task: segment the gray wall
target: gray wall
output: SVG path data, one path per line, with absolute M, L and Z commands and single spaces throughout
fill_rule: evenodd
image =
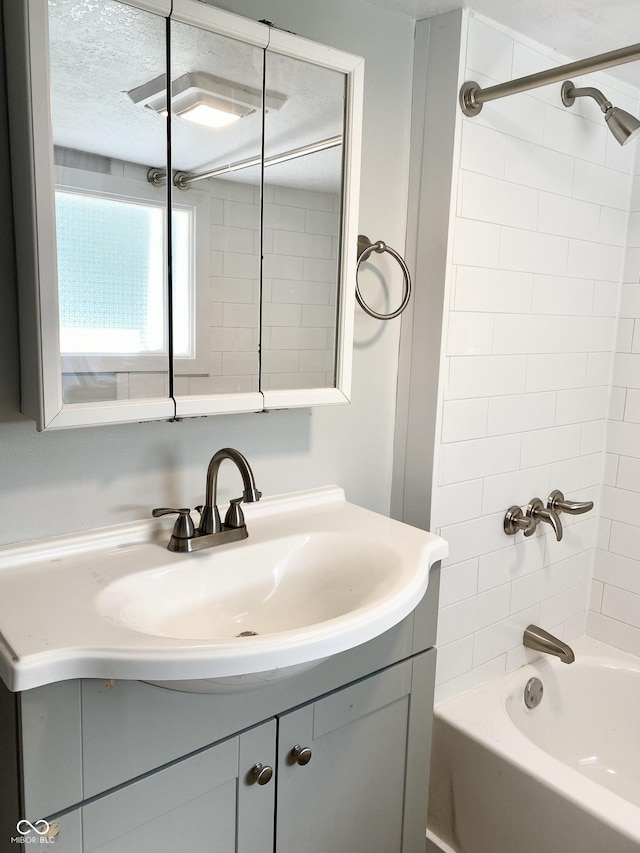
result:
M 399 320 L 382 324 L 356 311 L 352 405 L 309 410 L 190 419 L 181 423 L 153 423 L 70 430 L 38 434 L 33 423 L 19 413 L 17 328 L 5 87 L 1 80 L 0 93 L 0 393 L 0 544 L 27 540 L 147 517 L 152 506 L 196 504 L 203 498 L 205 468 L 211 455 L 221 446 L 233 445 L 248 455 L 263 493 L 273 494 L 333 483 L 343 485 L 352 501 L 384 513 L 389 512 L 398 356 Z M 226 0 L 220 7 L 256 19 L 266 18 L 305 37 L 363 56 L 366 61 L 360 231 L 374 240 L 381 239 L 403 251 L 406 220 L 414 22 L 410 17 L 387 11 L 359 0 L 323 0 L 322 5 L 305 0 Z M 222 471 L 221 500 L 234 495 L 239 488 L 233 471 Z M 393 276 L 393 264 L 384 273 Z

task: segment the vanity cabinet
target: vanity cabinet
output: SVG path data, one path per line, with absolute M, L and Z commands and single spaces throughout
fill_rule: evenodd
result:
M 14 817 L 48 821 L 58 832 L 55 849 L 63 853 L 172 853 L 181 850 L 241 853 L 424 853 L 435 658 L 438 570 L 434 565 L 426 597 L 410 616 L 384 634 L 285 681 L 251 691 L 211 695 L 182 693 L 137 682 L 91 680 L 62 682 L 20 694 L 14 710 L 19 724 L 22 774 L 16 787 Z M 253 769 L 257 764 L 274 769 L 271 778 L 256 779 Z M 2 765 L 7 791 L 16 786 L 4 755 Z M 16 698 L 4 691 L 3 702 Z
M 56 849 L 65 853 L 173 853 L 180 849 L 226 853 L 321 853 L 384 853 L 422 851 L 424 847 L 424 831 L 412 832 L 410 803 L 405 809 L 405 791 L 419 782 L 426 800 L 425 745 L 419 731 L 431 714 L 429 691 L 418 687 L 429 683 L 433 652 L 395 666 L 212 746 L 52 820 L 60 826 Z M 260 769 L 269 781 L 256 779 Z M 78 819 L 83 829 L 78 837 Z
M 363 84 L 363 59 L 193 0 L 31 0 L 4 3 L 19 294 L 23 412 L 46 429 L 348 402 L 350 394 Z

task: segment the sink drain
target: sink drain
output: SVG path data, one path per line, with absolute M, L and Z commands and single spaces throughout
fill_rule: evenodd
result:
M 235 636 L 239 637 L 242 637 L 257 636 L 258 632 L 247 630 L 249 631 L 244 631 Z

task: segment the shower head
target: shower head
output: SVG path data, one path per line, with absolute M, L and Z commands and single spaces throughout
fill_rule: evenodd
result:
M 640 135 L 640 121 L 624 110 L 613 106 L 599 90 L 591 87 L 576 88 L 571 81 L 565 81 L 562 86 L 561 96 L 563 104 L 568 107 L 572 106 L 576 98 L 585 96 L 594 98 L 602 110 L 607 126 L 619 144 L 623 145 Z
M 610 107 L 605 113 L 605 120 L 611 132 L 620 145 L 624 145 L 639 135 L 640 129 L 640 121 L 624 110 L 614 107 Z

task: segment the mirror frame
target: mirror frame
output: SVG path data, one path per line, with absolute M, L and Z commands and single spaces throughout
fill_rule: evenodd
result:
M 364 72 L 364 59 L 218 9 L 198 0 L 123 0 L 119 2 L 257 46 L 269 52 L 295 58 L 345 73 L 345 124 L 343 138 L 343 189 L 337 289 L 338 293 L 334 387 L 285 390 L 263 390 L 247 393 L 168 397 L 67 404 L 63 403 L 58 318 L 53 142 L 50 114 L 48 14 L 47 0 L 4 3 L 5 24 L 11 35 L 7 45 L 12 171 L 19 294 L 22 412 L 35 420 L 38 430 L 256 411 L 349 402 L 351 385 L 357 237 Z

